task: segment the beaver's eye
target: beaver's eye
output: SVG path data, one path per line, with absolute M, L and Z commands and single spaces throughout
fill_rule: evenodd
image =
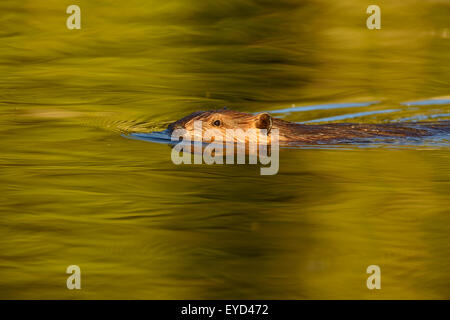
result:
M 219 120 L 215 120 L 213 123 L 214 126 L 220 126 L 221 125 L 221 121 Z

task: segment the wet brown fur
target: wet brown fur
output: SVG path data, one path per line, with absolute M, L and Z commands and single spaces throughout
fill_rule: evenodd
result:
M 375 124 L 339 123 L 313 125 L 299 124 L 271 117 L 266 113 L 254 115 L 225 109 L 210 111 L 202 111 L 196 112 L 177 121 L 169 125 L 168 129 L 170 133 L 175 129 L 184 129 L 188 131 L 193 130 L 193 122 L 200 120 L 203 122 L 203 130 L 215 128 L 221 130 L 225 134 L 225 129 L 238 129 L 247 130 L 253 128 L 266 128 L 268 118 L 270 121 L 269 135 L 270 137 L 270 130 L 279 129 L 279 138 L 280 144 L 289 144 L 294 143 L 309 144 L 350 142 L 359 139 L 369 138 L 404 137 L 421 137 L 433 135 L 439 133 L 450 133 L 450 121 L 446 121 L 431 123 L 424 122 L 420 123 L 397 123 Z M 215 120 L 220 120 L 222 124 L 218 127 L 213 124 Z M 261 124 L 261 114 L 265 116 L 264 120 Z

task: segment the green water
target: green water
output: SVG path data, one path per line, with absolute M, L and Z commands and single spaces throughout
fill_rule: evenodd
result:
M 135 299 L 274 298 L 280 299 L 355 298 L 367 299 L 450 298 L 450 143 L 447 139 L 410 145 L 387 145 L 281 150 L 279 174 L 261 177 L 258 165 L 173 165 L 168 145 L 126 139 L 122 134 L 163 130 L 168 123 L 197 110 L 205 110 L 224 106 L 244 112 L 273 111 L 299 106 L 309 106 L 309 111 L 273 113 L 287 120 L 373 122 L 450 119 L 450 4 L 445 0 L 376 1 L 382 12 L 381 30 L 368 30 L 365 24 L 368 1 L 243 1 L 70 0 L 23 1 L 1 0 L 0 11 L 0 298 L 62 299 L 129 298 Z M 82 30 L 67 30 L 65 8 L 73 3 L 81 6 Z M 65 269 L 70 265 L 80 265 L 82 290 L 67 290 Z M 382 290 L 368 290 L 366 268 L 370 265 L 380 265 Z M 375 102 L 367 106 L 349 107 L 348 103 Z M 316 105 L 343 103 L 342 107 L 324 108 Z

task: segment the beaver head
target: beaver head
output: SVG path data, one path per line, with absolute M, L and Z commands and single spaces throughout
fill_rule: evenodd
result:
M 272 117 L 267 113 L 251 114 L 234 111 L 224 108 L 224 109 L 209 111 L 203 111 L 195 112 L 175 122 L 171 123 L 168 127 L 169 134 L 178 129 L 183 129 L 190 133 L 192 137 L 196 138 L 194 135 L 194 123 L 197 121 L 201 121 L 203 134 L 205 131 L 215 129 L 220 131 L 225 136 L 227 129 L 242 129 L 244 132 L 250 129 L 265 129 L 269 135 L 273 122 Z

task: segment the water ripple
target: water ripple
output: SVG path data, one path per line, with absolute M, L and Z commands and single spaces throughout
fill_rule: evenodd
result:
M 441 105 L 450 104 L 450 99 L 428 99 L 424 100 L 414 101 L 401 103 L 401 105 L 408 106 L 417 106 L 436 105 Z
M 303 123 L 320 122 L 335 121 L 339 120 L 350 119 L 365 116 L 379 114 L 389 113 L 401 111 L 400 109 L 388 109 L 386 110 L 379 110 L 363 112 L 362 112 L 340 115 L 329 117 L 311 120 L 302 122 Z
M 332 109 L 347 108 L 364 107 L 372 105 L 378 103 L 378 100 L 373 102 L 351 103 L 335 103 L 325 104 L 306 106 L 296 106 L 294 105 L 290 108 L 281 109 L 277 110 L 273 110 L 269 111 L 270 113 L 275 114 L 284 113 L 297 112 L 301 112 L 319 110 L 327 110 Z

